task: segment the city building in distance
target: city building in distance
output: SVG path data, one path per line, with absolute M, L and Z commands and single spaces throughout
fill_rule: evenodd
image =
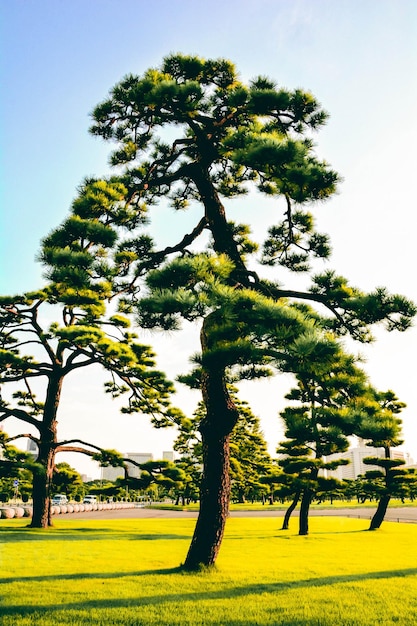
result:
M 385 453 L 384 448 L 376 448 L 365 445 L 365 443 L 362 439 L 358 439 L 357 447 L 351 447 L 345 452 L 327 456 L 325 461 L 331 461 L 341 459 L 349 460 L 349 464 L 340 466 L 332 471 L 326 470 L 326 475 L 341 480 L 353 480 L 368 471 L 373 470 L 381 470 L 377 466 L 365 464 L 362 459 L 369 457 L 385 458 Z M 391 458 L 400 460 L 404 462 L 406 467 L 410 467 L 413 462 L 409 454 L 403 451 L 391 447 Z
M 140 477 L 140 468 L 133 463 L 129 464 L 129 458 L 136 463 L 142 464 L 154 460 L 153 454 L 148 452 L 130 452 L 122 454 L 127 461 L 129 476 L 136 478 Z M 124 478 L 124 469 L 121 467 L 113 467 L 109 466 L 101 468 L 101 479 L 104 480 L 114 481 L 120 477 Z M 164 451 L 162 455 L 162 460 L 173 461 L 174 459 L 174 451 Z

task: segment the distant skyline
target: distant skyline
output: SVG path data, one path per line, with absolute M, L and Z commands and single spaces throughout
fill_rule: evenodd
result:
M 344 178 L 336 197 L 313 208 L 321 231 L 329 233 L 334 252 L 326 267 L 335 269 L 364 291 L 381 285 L 417 301 L 415 246 L 417 216 L 414 186 L 416 164 L 417 119 L 415 113 L 417 98 L 417 3 L 413 0 L 337 0 L 212 0 L 208 6 L 187 0 L 157 0 L 151 4 L 142 0 L 75 0 L 64 2 L 15 0 L 1 3 L 1 74 L 3 89 L 0 129 L 1 142 L 0 291 L 4 295 L 38 288 L 42 283 L 42 267 L 35 261 L 41 239 L 64 219 L 84 177 L 107 175 L 110 146 L 89 135 L 90 111 L 105 98 L 112 86 L 128 73 L 141 74 L 171 52 L 232 59 L 245 81 L 262 73 L 286 87 L 310 90 L 330 114 L 328 125 L 316 135 L 317 151 Z M 155 457 L 172 448 L 173 433 L 155 430 L 142 417 L 120 415 L 115 404 L 102 394 L 101 375 L 95 369 L 90 376 L 76 376 L 65 385 L 58 421 L 60 439 L 80 432 L 85 440 L 121 450 L 151 451 Z M 349 343 L 349 349 L 364 355 L 371 382 L 380 390 L 392 389 L 407 406 L 403 413 L 405 448 L 417 461 L 417 400 L 415 391 L 417 326 L 403 334 L 376 330 L 378 340 L 372 347 Z M 260 420 L 272 454 L 283 434 L 277 416 L 292 378 L 284 375 L 260 384 L 243 384 L 241 398 L 248 400 Z M 159 356 L 158 365 L 172 377 L 189 369 L 188 356 L 198 350 L 198 327 L 189 327 L 186 335 L 140 332 L 142 342 L 155 344 Z M 263 225 L 251 197 L 232 205 L 256 229 Z M 163 241 L 175 239 L 176 223 L 171 215 L 159 210 L 155 218 Z M 177 404 L 191 413 L 200 396 L 179 386 Z M 83 473 L 99 475 L 99 469 L 90 460 L 72 456 L 70 462 Z M 12 435 L 19 432 L 19 424 L 7 419 L 3 428 Z

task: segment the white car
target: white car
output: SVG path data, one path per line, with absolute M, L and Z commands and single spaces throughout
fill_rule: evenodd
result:
M 86 495 L 84 498 L 83 503 L 86 504 L 96 504 L 97 502 L 97 496 L 91 495 Z
M 51 503 L 53 505 L 64 505 L 68 503 L 68 499 L 66 495 L 61 494 L 53 496 Z

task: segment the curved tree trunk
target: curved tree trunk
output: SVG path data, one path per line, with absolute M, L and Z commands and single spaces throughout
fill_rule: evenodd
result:
M 371 521 L 370 525 L 369 530 L 374 530 L 379 529 L 384 519 L 390 500 L 391 496 L 387 494 L 381 497 L 378 503 L 377 509 Z
M 299 535 L 308 535 L 309 529 L 309 511 L 310 505 L 314 496 L 314 490 L 310 487 L 306 487 L 302 494 L 300 509 L 299 524 Z M 318 475 L 319 471 L 316 467 L 310 471 L 309 481 L 313 482 L 317 480 Z
M 39 469 L 35 470 L 33 476 L 33 489 L 32 493 L 33 501 L 33 513 L 30 526 L 36 528 L 45 528 L 52 526 L 50 497 L 55 461 L 55 453 L 57 442 L 57 424 L 56 417 L 61 393 L 63 378 L 62 371 L 58 373 L 52 373 L 49 379 L 42 423 L 39 428 L 40 434 L 39 452 L 36 463 L 40 465 Z
M 382 495 L 378 503 L 377 509 L 371 521 L 370 525 L 369 530 L 374 530 L 379 529 L 384 519 L 391 497 L 390 493 L 391 479 L 391 470 L 389 466 L 385 468 L 385 481 L 386 493 Z M 391 459 L 391 451 L 389 446 L 384 446 L 384 459 Z
M 224 368 L 208 368 L 203 370 L 201 385 L 203 398 L 206 408 L 206 416 L 201 422 L 200 427 L 203 451 L 203 471 L 200 490 L 200 509 L 191 544 L 183 567 L 188 570 L 194 570 L 204 566 L 214 565 L 223 538 L 224 530 L 229 510 L 230 494 L 231 487 L 229 466 L 230 456 L 230 449 L 229 444 L 230 434 L 238 419 L 238 412 L 228 392 L 224 375 Z M 210 319 L 206 319 L 203 325 L 201 336 L 203 355 L 208 343 L 207 330 Z
M 281 530 L 288 530 L 290 517 L 297 505 L 299 501 L 301 493 L 299 490 L 295 495 L 293 500 L 289 507 L 288 507 L 284 516 L 283 522 Z

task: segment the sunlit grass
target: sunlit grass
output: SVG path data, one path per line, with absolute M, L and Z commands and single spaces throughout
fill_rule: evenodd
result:
M 366 532 L 367 521 L 328 517 L 315 517 L 311 522 L 311 536 L 298 537 L 296 519 L 289 531 L 279 531 L 281 520 L 273 518 L 232 518 L 228 520 L 226 535 L 215 570 L 192 574 L 183 573 L 178 567 L 185 557 L 195 521 L 187 519 L 143 519 L 112 521 L 81 521 L 59 518 L 54 529 L 47 531 L 24 529 L 25 520 L 8 520 L 1 523 L 1 623 L 5 626 L 39 625 L 48 626 L 88 624 L 165 625 L 323 625 L 327 626 L 409 624 L 417 624 L 417 525 L 387 523 L 377 532 Z
M 321 503 L 313 502 L 311 506 L 311 510 L 321 510 L 325 509 L 329 510 L 344 509 L 375 509 L 377 506 L 377 502 L 371 502 L 359 503 L 355 500 L 348 501 L 338 500 L 334 500 L 333 503 L 326 501 Z M 275 502 L 271 505 L 267 502 L 264 504 L 257 502 L 252 503 L 248 501 L 244 503 L 231 503 L 230 507 L 231 511 L 286 511 L 290 503 L 288 502 L 283 504 L 279 502 Z M 151 506 L 154 508 L 169 510 L 185 510 L 198 512 L 199 508 L 199 503 L 193 503 L 186 505 L 177 505 L 170 503 L 156 503 Z M 415 507 L 417 502 L 409 500 L 391 499 L 389 509 L 401 507 L 399 508 Z

